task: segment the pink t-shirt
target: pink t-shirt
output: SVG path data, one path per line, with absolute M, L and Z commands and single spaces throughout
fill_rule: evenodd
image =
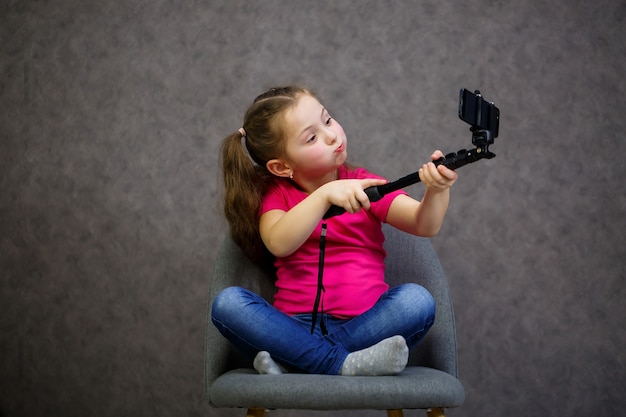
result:
M 325 291 L 323 295 L 323 306 L 326 313 L 338 318 L 349 318 L 362 314 L 373 306 L 378 299 L 389 287 L 384 278 L 384 261 L 386 254 L 383 248 L 384 236 L 381 227 L 393 198 L 405 192 L 397 191 L 388 194 L 378 201 L 371 203 L 371 210 L 363 210 L 355 214 L 346 213 L 326 220 L 327 230 L 323 280 Z M 276 259 L 277 277 L 274 307 L 290 315 L 312 312 L 317 289 L 319 253 L 319 244 L 322 220 L 313 233 L 301 247 L 289 256 Z M 278 178 L 264 197 L 260 214 L 276 209 L 287 211 L 309 196 L 287 179 Z M 339 170 L 339 179 L 360 178 L 381 178 L 361 168 L 350 171 L 342 166 Z

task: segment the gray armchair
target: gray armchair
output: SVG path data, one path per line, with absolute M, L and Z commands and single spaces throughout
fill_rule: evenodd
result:
M 423 341 L 411 353 L 408 366 L 401 374 L 393 376 L 352 377 L 302 374 L 260 375 L 251 368 L 251 364 L 241 358 L 210 321 L 210 307 L 216 295 L 224 288 L 235 285 L 250 289 L 270 300 L 273 294 L 273 277 L 250 262 L 230 239 L 225 240 L 217 257 L 209 289 L 205 354 L 206 395 L 211 406 L 221 408 L 248 408 L 248 416 L 264 416 L 267 409 L 303 409 L 316 410 L 371 409 L 387 410 L 388 417 L 402 417 L 402 409 L 426 409 L 429 417 L 443 416 L 445 408 L 459 407 L 464 402 L 464 389 L 457 376 L 456 338 L 452 303 L 445 274 L 429 241 L 400 232 L 388 226 L 384 226 L 386 238 L 385 247 L 387 251 L 387 279 L 391 287 L 412 280 L 427 288 L 436 300 L 436 321 Z

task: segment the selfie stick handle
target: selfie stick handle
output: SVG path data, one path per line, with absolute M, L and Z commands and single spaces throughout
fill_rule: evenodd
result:
M 490 159 L 497 156 L 488 149 L 488 145 L 483 145 L 470 150 L 461 149 L 456 153 L 451 153 L 433 162 L 436 166 L 443 165 L 450 169 L 455 170 L 463 166 L 477 161 L 481 159 Z M 378 186 L 367 187 L 364 191 L 371 202 L 375 202 L 381 199 L 385 195 L 389 193 L 420 182 L 419 171 L 410 174 L 395 181 Z M 324 220 L 347 212 L 344 208 L 334 205 L 332 205 L 323 217 Z

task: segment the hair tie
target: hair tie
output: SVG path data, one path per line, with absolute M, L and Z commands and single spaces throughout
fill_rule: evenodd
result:
M 246 136 L 246 132 L 244 128 L 242 127 L 240 128 L 238 129 L 240 130 L 238 130 L 241 135 L 241 136 L 245 138 Z

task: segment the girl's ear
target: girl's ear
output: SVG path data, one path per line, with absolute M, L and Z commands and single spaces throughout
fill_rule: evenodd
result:
M 292 171 L 287 163 L 280 159 L 273 159 L 266 162 L 266 167 L 270 173 L 276 176 L 281 177 L 289 177 Z

